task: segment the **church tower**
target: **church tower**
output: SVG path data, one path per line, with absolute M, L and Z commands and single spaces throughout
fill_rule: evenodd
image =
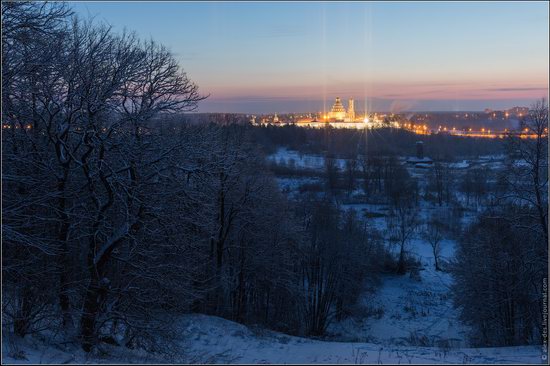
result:
M 346 111 L 344 107 L 341 102 L 339 97 L 336 97 L 335 103 L 332 108 L 330 112 L 329 111 L 328 116 L 330 119 L 334 119 L 337 121 L 344 121 L 344 120 L 346 116 Z
M 353 98 L 350 98 L 348 104 L 348 112 L 347 114 L 349 121 L 353 122 L 355 121 L 355 117 L 354 102 Z

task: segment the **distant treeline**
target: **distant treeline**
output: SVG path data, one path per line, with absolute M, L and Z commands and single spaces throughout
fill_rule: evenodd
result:
M 486 139 L 468 138 L 446 135 L 417 135 L 405 130 L 395 129 L 357 130 L 328 128 L 322 129 L 305 128 L 288 125 L 283 127 L 273 126 L 252 127 L 255 138 L 265 149 L 268 153 L 273 151 L 280 146 L 306 153 L 315 153 L 319 154 L 328 153 L 335 156 L 344 157 L 367 154 L 380 155 L 416 155 L 416 141 L 423 141 L 425 155 L 438 160 L 453 160 L 457 158 L 470 158 L 482 155 L 503 153 L 503 142 L 496 139 Z

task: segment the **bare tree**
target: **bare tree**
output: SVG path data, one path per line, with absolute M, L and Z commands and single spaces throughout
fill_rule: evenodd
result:
M 440 263 L 441 247 L 441 242 L 443 238 L 442 231 L 442 225 L 436 217 L 432 217 L 430 221 L 425 224 L 425 228 L 423 234 L 423 238 L 430 244 L 434 258 L 435 269 L 438 271 L 441 271 Z
M 390 240 L 397 244 L 399 253 L 398 258 L 398 262 L 396 270 L 397 274 L 403 274 L 407 271 L 406 264 L 406 257 L 407 247 L 417 230 L 419 223 L 417 209 L 409 202 L 401 201 L 393 206 L 391 213 L 388 217 L 388 230 L 390 234 Z
M 355 188 L 356 175 L 357 167 L 357 157 L 353 154 L 351 154 L 346 160 L 345 166 L 346 180 L 347 184 L 346 185 L 347 192 L 349 197 Z
M 326 184 L 329 191 L 334 192 L 337 187 L 338 183 L 339 171 L 337 161 L 335 157 L 331 154 L 327 154 L 324 159 L 325 167 Z
M 70 12 L 67 6 L 61 3 L 5 2 L 2 6 L 2 46 L 3 56 L 2 61 L 3 141 L 4 199 L 3 203 L 4 225 L 4 252 L 10 260 L 6 268 L 17 268 L 19 279 L 26 278 L 19 293 L 23 298 L 12 297 L 13 303 L 22 304 L 23 313 L 41 315 L 25 305 L 35 297 L 52 301 L 51 296 L 44 297 L 39 293 L 44 291 L 43 280 L 54 281 L 54 267 L 43 265 L 58 256 L 60 252 L 53 235 L 49 203 L 56 198 L 53 187 L 51 158 L 43 147 L 48 142 L 40 125 L 42 91 L 47 88 L 55 73 L 60 48 L 52 45 L 65 37 L 65 21 Z M 24 316 L 18 316 L 17 332 L 22 336 L 29 328 Z M 20 254 L 10 252 L 11 245 L 20 246 Z M 47 303 L 34 302 L 38 307 L 43 309 Z M 36 262 L 29 261 L 34 257 Z
M 477 218 L 460 240 L 455 262 L 452 266 L 456 282 L 454 289 L 456 304 L 460 306 L 463 319 L 474 326 L 474 342 L 485 345 L 540 344 L 543 324 L 544 295 L 540 279 L 548 275 L 547 221 L 548 217 L 548 173 L 547 146 L 548 107 L 544 98 L 533 105 L 528 115 L 522 122 L 522 131 L 528 134 L 523 136 L 510 135 L 507 140 L 509 152 L 506 167 L 498 178 L 498 200 Z M 486 171 L 477 173 L 486 177 Z
M 532 138 L 509 137 L 509 143 L 510 153 L 518 157 L 509 168 L 506 175 L 508 185 L 511 191 L 500 199 L 517 201 L 522 204 L 526 204 L 533 208 L 533 212 L 528 215 L 537 221 L 544 243 L 548 242 L 548 102 L 543 98 L 532 105 L 528 115 L 521 121 L 521 128 L 529 134 Z
M 432 172 L 430 186 L 436 193 L 438 205 L 441 206 L 443 202 L 444 190 L 444 165 L 440 162 L 435 162 Z
M 460 309 L 462 320 L 472 326 L 471 338 L 474 344 L 483 346 L 500 345 L 541 344 L 541 332 L 544 322 L 541 313 L 542 297 L 541 284 L 540 265 L 533 256 L 536 248 L 539 244 L 529 229 L 514 227 L 500 217 L 503 213 L 515 215 L 519 208 L 509 205 L 491 210 L 481 215 L 466 231 L 459 241 L 455 259 L 451 266 L 455 282 L 453 286 L 454 302 Z M 522 221 L 528 220 L 523 216 Z
M 90 281 L 87 288 L 81 320 L 81 330 L 84 349 L 88 351 L 95 342 L 97 328 L 96 323 L 102 298 L 110 281 L 105 282 L 113 253 L 146 226 L 144 222 L 148 216 L 154 215 L 154 205 L 148 200 L 150 185 L 155 183 L 163 173 L 159 168 L 180 145 L 176 143 L 160 148 L 154 144 L 156 134 L 148 132 L 145 124 L 160 113 L 191 110 L 195 108 L 197 102 L 203 98 L 198 95 L 197 88 L 180 70 L 170 53 L 164 48 L 151 43 L 141 46 L 131 37 L 110 36 L 107 29 L 92 30 L 88 38 L 91 43 L 87 48 L 98 53 L 87 58 L 93 63 L 87 66 L 83 65 L 78 69 L 86 70 L 86 80 L 91 81 L 84 99 L 88 114 L 83 142 L 85 150 L 78 162 L 85 178 L 93 214 L 91 218 L 87 265 Z M 110 118 L 104 113 L 111 110 L 121 112 L 119 120 Z
M 44 307 L 61 309 L 63 326 L 70 327 L 75 313 L 80 319 L 80 333 L 83 348 L 88 351 L 96 344 L 104 325 L 115 320 L 124 321 L 127 329 L 135 327 L 137 319 L 153 309 L 144 293 L 174 304 L 165 293 L 150 291 L 153 274 L 169 273 L 174 282 L 173 293 L 186 288 L 187 284 L 178 274 L 187 274 L 180 265 L 165 259 L 170 254 L 187 252 L 191 247 L 179 245 L 170 232 L 178 224 L 155 226 L 160 218 L 167 217 L 166 208 L 170 206 L 165 194 L 153 188 L 158 183 L 177 188 L 198 168 L 179 163 L 171 158 L 187 155 L 181 140 L 159 135 L 159 130 L 151 127 L 151 120 L 160 114 L 193 110 L 203 97 L 198 94 L 197 86 L 188 79 L 168 50 L 152 42 L 143 43 L 133 34 L 116 34 L 108 27 L 70 17 L 66 5 L 23 2 L 2 3 L 3 36 L 3 120 L 10 134 L 3 135 L 7 184 L 5 188 L 13 193 L 4 201 L 3 212 L 9 217 L 4 228 L 5 263 L 13 282 L 11 312 L 16 330 L 21 336 L 32 330 L 28 322 L 39 317 Z M 136 270 L 148 254 L 152 265 L 142 272 Z M 17 274 L 24 274 L 29 281 L 22 286 L 17 285 Z M 141 283 L 141 295 L 131 289 L 130 283 Z M 141 243 L 157 243 L 156 252 Z M 171 237 L 166 246 L 157 237 Z M 23 252 L 15 250 L 19 244 L 24 244 Z

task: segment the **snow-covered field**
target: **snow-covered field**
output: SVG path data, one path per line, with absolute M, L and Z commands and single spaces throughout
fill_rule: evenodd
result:
M 521 362 L 532 363 L 541 363 L 540 350 L 536 347 L 491 348 L 481 349 L 430 347 L 391 346 L 369 343 L 341 342 L 330 342 L 318 341 L 284 335 L 270 331 L 258 332 L 245 327 L 222 319 L 202 316 L 187 317 L 187 331 L 196 338 L 190 345 L 190 350 L 199 354 L 203 352 L 212 352 L 225 355 L 229 359 L 236 357 L 231 362 L 250 363 L 372 363 L 378 364 L 389 363 L 515 363 Z
M 377 230 L 386 230 L 386 217 L 388 214 L 388 206 L 383 204 L 358 203 L 360 204 L 343 204 L 339 207 L 343 210 L 347 210 L 351 209 L 355 210 L 359 217 L 364 219 L 368 217 L 367 223 L 369 227 L 373 228 Z
M 453 308 L 449 288 L 453 279 L 449 273 L 435 271 L 434 260 L 431 252 L 431 248 L 426 242 L 416 239 L 409 245 L 409 253 L 420 261 L 421 267 L 419 279 L 409 276 L 387 275 L 383 277 L 381 286 L 373 293 L 365 293 L 358 305 L 358 314 L 376 314 L 364 318 L 353 316 L 331 326 L 329 331 L 334 334 L 345 339 L 367 341 L 385 345 L 417 345 L 447 347 L 467 347 L 467 336 L 468 328 L 461 323 L 458 318 L 458 312 Z M 445 239 L 442 244 L 442 258 L 447 259 L 451 257 L 454 249 L 454 241 Z
M 298 168 L 306 168 L 319 170 L 324 168 L 324 157 L 320 155 L 306 154 L 282 147 L 277 149 L 277 151 L 267 157 L 268 160 L 282 165 L 293 165 Z M 480 156 L 476 159 L 470 159 L 453 162 L 448 164 L 448 168 L 460 170 L 469 168 L 471 166 L 480 166 L 494 168 L 500 168 L 506 159 L 506 156 L 502 154 L 496 155 L 486 155 Z M 338 158 L 340 159 L 336 159 L 337 166 L 341 169 L 345 168 L 346 159 Z M 397 159 L 403 163 L 408 159 L 402 156 Z
M 298 191 L 299 187 L 305 184 L 321 184 L 322 187 L 324 183 L 320 178 L 311 178 L 305 177 L 295 178 L 277 177 L 276 180 L 279 187 L 283 192 Z
M 482 348 L 478 349 L 466 348 L 398 346 L 356 342 L 326 342 L 290 336 L 246 326 L 216 317 L 196 314 L 182 316 L 180 337 L 176 342 L 173 351 L 177 356 L 166 358 L 124 349 L 120 347 L 108 347 L 103 354 L 86 355 L 82 351 L 69 347 L 64 350 L 62 346 L 45 347 L 27 340 L 20 344 L 23 359 L 14 359 L 9 353 L 3 341 L 3 363 L 117 363 L 124 362 L 147 363 L 253 363 L 257 364 L 276 363 L 282 364 L 293 363 L 370 363 L 379 364 L 392 363 L 396 364 L 405 363 L 438 364 L 443 363 L 522 363 L 535 364 L 542 363 L 540 349 L 535 347 Z
M 324 157 L 322 156 L 310 154 L 303 154 L 299 152 L 293 150 L 289 150 L 285 148 L 280 148 L 273 154 L 268 156 L 267 159 L 280 165 L 284 165 L 289 166 L 293 165 L 298 168 L 307 168 L 317 170 L 321 170 L 325 168 L 324 163 Z M 345 165 L 345 159 L 336 159 L 336 164 L 340 169 L 344 169 Z

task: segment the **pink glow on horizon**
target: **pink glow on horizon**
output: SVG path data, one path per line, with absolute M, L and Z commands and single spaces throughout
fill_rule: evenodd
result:
M 504 83 L 462 83 L 458 84 L 436 83 L 416 85 L 410 84 L 368 84 L 371 93 L 365 97 L 388 99 L 442 100 L 451 99 L 463 100 L 470 99 L 488 100 L 493 99 L 535 99 L 548 95 L 548 84 L 538 83 L 520 84 Z M 254 97 L 254 98 L 277 99 L 291 99 L 295 98 L 316 99 L 323 96 L 324 89 L 328 95 L 353 96 L 357 98 L 364 96 L 365 84 L 351 84 L 335 86 L 324 86 L 320 85 L 266 86 L 262 87 L 232 86 L 225 87 L 221 86 L 205 89 L 211 94 L 211 98 L 217 100 Z

